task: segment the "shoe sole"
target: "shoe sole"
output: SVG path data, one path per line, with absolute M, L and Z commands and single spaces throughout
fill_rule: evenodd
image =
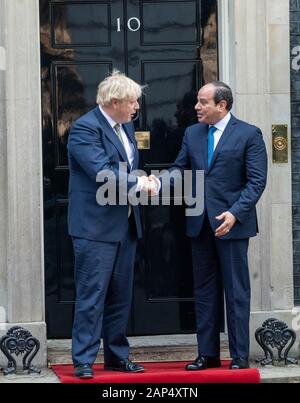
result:
M 146 371 L 144 369 L 140 369 L 136 370 L 128 371 L 122 369 L 111 367 L 104 367 L 104 370 L 116 371 L 120 372 L 129 373 L 137 373 Z
M 81 376 L 75 375 L 77 378 L 82 379 L 90 379 L 94 377 L 93 375 L 79 375 Z
M 221 368 L 221 364 L 219 365 L 211 366 L 207 366 L 204 368 L 185 368 L 185 370 L 190 371 L 196 371 L 210 369 L 217 368 Z

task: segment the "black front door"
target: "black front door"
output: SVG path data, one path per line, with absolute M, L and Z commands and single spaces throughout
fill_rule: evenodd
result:
M 67 234 L 68 172 L 66 144 L 71 124 L 78 117 L 95 106 L 95 98 L 98 83 L 114 68 L 124 71 L 133 79 L 148 86 L 141 101 L 141 114 L 135 122 L 138 140 L 142 134 L 145 141 L 140 141 L 141 168 L 148 172 L 168 167 L 175 158 L 180 147 L 185 128 L 197 121 L 194 109 L 197 89 L 205 82 L 217 78 L 217 33 L 216 0 L 102 0 L 70 0 L 60 1 L 40 0 L 42 105 L 43 117 L 44 204 L 45 242 L 46 319 L 48 328 L 48 337 L 69 337 L 71 332 L 75 296 L 73 280 L 73 255 L 71 241 Z M 128 331 L 132 335 L 175 333 L 194 331 L 194 318 L 190 243 L 185 236 L 185 220 L 183 206 L 148 206 L 143 208 L 144 236 L 138 247 L 132 311 Z

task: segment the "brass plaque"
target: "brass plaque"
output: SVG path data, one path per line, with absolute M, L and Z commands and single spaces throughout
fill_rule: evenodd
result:
M 277 125 L 272 125 L 272 139 L 273 159 L 273 163 L 288 163 L 288 127 L 289 126 L 285 125 L 275 124 Z
M 139 150 L 149 150 L 150 148 L 150 131 L 136 131 L 135 133 L 135 137 L 137 142 L 137 146 Z

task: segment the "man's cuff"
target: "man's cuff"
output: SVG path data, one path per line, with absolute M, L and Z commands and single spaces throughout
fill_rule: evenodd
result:
M 239 216 L 239 214 L 234 210 L 236 209 L 232 208 L 228 210 L 235 218 L 237 221 L 237 222 L 242 223 L 242 221 Z
M 156 177 L 154 177 L 155 185 L 156 187 L 155 192 L 158 194 L 160 192 L 161 188 L 162 185 L 160 180 Z

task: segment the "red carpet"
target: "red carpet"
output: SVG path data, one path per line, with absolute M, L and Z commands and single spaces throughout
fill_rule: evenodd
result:
M 129 374 L 121 372 L 111 371 L 104 371 L 102 363 L 93 365 L 94 373 L 94 378 L 87 380 L 80 380 L 73 375 L 74 371 L 72 365 L 53 365 L 51 367 L 62 383 L 141 383 L 260 383 L 260 376 L 259 372 L 256 368 L 243 370 L 228 370 L 229 361 L 222 361 L 222 368 L 209 369 L 202 371 L 185 371 L 184 367 L 186 363 L 182 362 L 166 362 L 144 363 L 145 368 L 145 372 L 141 373 Z

